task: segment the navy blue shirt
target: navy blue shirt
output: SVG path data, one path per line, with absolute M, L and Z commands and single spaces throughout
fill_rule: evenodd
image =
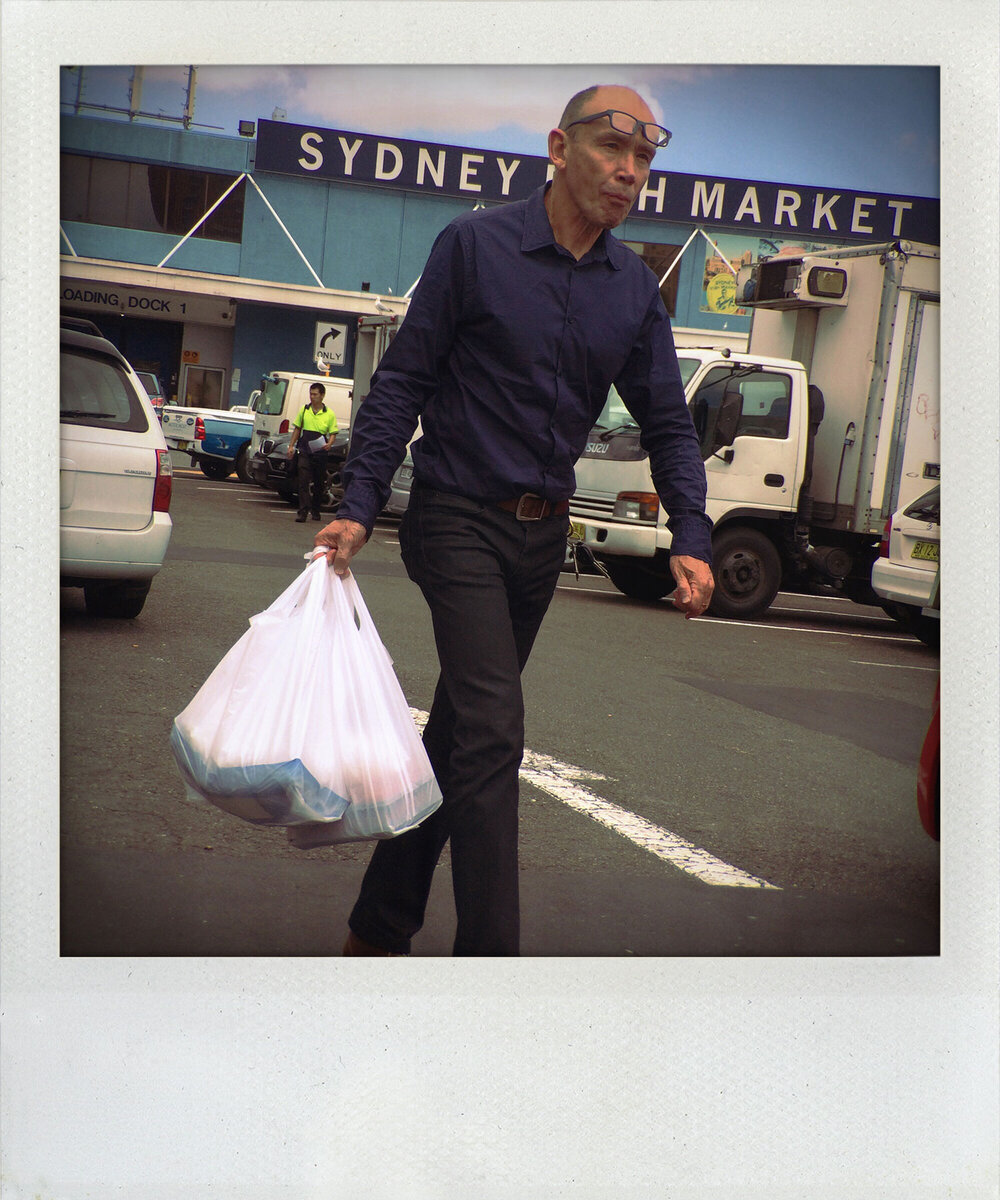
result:
M 710 521 L 705 514 L 706 478 L 696 435 L 685 401 L 669 320 L 660 297 L 657 279 L 641 260 L 606 231 L 579 261 L 555 242 L 541 188 L 526 200 L 459 216 L 438 235 L 399 332 L 382 358 L 351 431 L 351 449 L 344 473 L 346 493 L 337 513 L 371 529 L 389 494 L 389 484 L 420 418 L 423 434 L 411 447 L 415 479 L 426 486 L 486 502 L 508 500 L 528 491 L 553 501 L 571 497 L 575 489 L 574 466 L 614 383 L 641 430 L 640 442 L 649 454 L 653 481 L 667 513 L 673 551 L 711 562 Z

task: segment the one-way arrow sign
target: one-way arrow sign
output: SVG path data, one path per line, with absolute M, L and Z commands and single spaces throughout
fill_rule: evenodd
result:
M 314 360 L 332 365 L 341 365 L 345 363 L 347 336 L 347 326 L 325 322 L 317 322 L 315 330 L 314 355 Z

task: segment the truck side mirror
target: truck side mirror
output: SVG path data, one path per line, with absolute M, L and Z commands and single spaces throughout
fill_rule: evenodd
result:
M 734 444 L 737 429 L 742 413 L 743 399 L 738 386 L 730 385 L 725 390 L 713 431 L 711 454 L 721 448 Z

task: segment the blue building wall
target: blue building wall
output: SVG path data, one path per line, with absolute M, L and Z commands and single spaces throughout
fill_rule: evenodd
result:
M 242 247 L 239 274 L 244 277 L 277 281 L 299 285 L 316 286 L 315 279 L 255 189 L 244 184 L 246 188 Z M 327 213 L 327 202 L 324 188 L 313 188 L 305 181 L 276 176 L 261 176 L 257 182 L 295 241 L 327 287 L 336 287 L 323 270 L 323 247 Z
M 63 228 L 78 256 L 156 266 L 171 252 L 180 240 L 179 236 L 79 222 L 63 222 Z M 239 244 L 202 238 L 191 238 L 169 259 L 169 266 L 181 269 L 236 276 L 240 275 L 241 248 Z
M 136 161 L 177 165 L 225 173 L 239 174 L 249 169 L 253 144 L 252 140 L 137 124 L 115 120 L 68 115 L 61 117 L 60 144 L 63 151 Z
M 276 370 L 317 374 L 317 367 L 312 356 L 316 322 L 328 319 L 333 323 L 346 324 L 349 332 L 344 365 L 331 368 L 330 376 L 334 378 L 353 378 L 356 341 L 356 316 L 332 311 L 307 312 L 265 304 L 240 303 L 234 332 L 233 361 L 241 370 L 239 386 L 231 398 L 232 403 L 246 403 L 253 390 L 259 387 L 261 375 Z

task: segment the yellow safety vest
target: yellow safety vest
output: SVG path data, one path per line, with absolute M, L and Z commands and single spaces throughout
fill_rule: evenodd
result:
M 300 414 L 298 419 L 294 424 L 305 432 L 318 432 L 328 436 L 332 433 L 337 432 L 338 427 L 336 417 L 332 410 L 327 408 L 325 403 L 319 412 L 314 412 L 311 405 L 305 406 Z

